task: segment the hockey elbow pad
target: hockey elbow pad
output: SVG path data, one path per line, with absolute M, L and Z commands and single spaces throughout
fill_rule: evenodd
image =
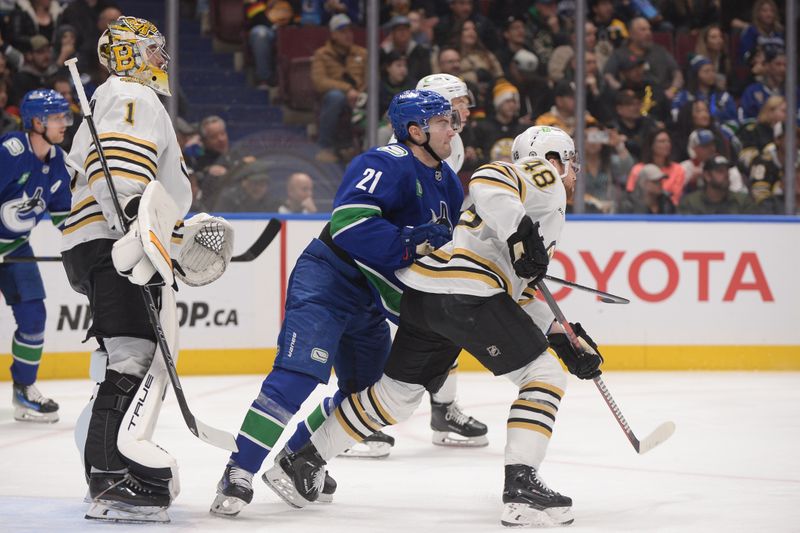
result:
M 539 231 L 539 222 L 533 222 L 529 216 L 525 215 L 520 222 L 516 232 L 511 235 L 507 241 L 510 257 L 515 273 L 521 278 L 532 279 L 531 283 L 537 284 L 545 276 L 549 263 L 549 258 Z

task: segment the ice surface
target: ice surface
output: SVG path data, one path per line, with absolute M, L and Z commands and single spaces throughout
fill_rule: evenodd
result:
M 800 373 L 621 373 L 605 373 L 604 379 L 640 439 L 664 421 L 673 420 L 678 427 L 673 438 L 642 457 L 635 453 L 592 383 L 571 378 L 541 475 L 551 487 L 573 498 L 575 521 L 570 530 L 627 532 L 656 531 L 707 532 L 800 531 Z M 9 381 L 0 385 L 0 531 L 207 531 L 348 533 L 367 532 L 479 532 L 507 530 L 500 525 L 505 417 L 516 392 L 510 383 L 483 373 L 461 373 L 458 397 L 466 412 L 489 424 L 490 447 L 479 449 L 444 449 L 430 444 L 429 407 L 424 403 L 410 420 L 388 431 L 398 439 L 391 457 L 385 460 L 336 459 L 328 466 L 339 484 L 333 505 L 318 504 L 303 510 L 290 509 L 256 477 L 254 501 L 235 519 L 221 519 L 207 513 L 228 454 L 200 442 L 185 427 L 173 395 L 168 393 L 155 439 L 176 457 L 181 469 L 182 492 L 170 510 L 172 524 L 140 526 L 90 523 L 83 519 L 85 486 L 80 459 L 73 443 L 73 425 L 92 389 L 89 381 L 42 381 L 39 388 L 61 404 L 61 421 L 53 426 L 13 422 Z M 183 377 L 185 394 L 196 416 L 207 423 L 235 433 L 262 380 L 258 376 Z

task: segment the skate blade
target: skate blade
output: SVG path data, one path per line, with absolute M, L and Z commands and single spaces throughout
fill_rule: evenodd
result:
M 385 442 L 377 442 L 371 441 L 369 442 L 365 442 L 357 443 L 350 448 L 339 454 L 339 457 L 359 458 L 382 459 L 387 457 L 390 455 L 391 445 Z
M 297 492 L 292 481 L 279 465 L 275 464 L 273 467 L 264 472 L 262 479 L 269 488 L 279 497 L 285 502 L 292 507 L 300 509 L 313 502 L 306 499 Z
M 241 499 L 231 496 L 227 496 L 223 494 L 217 494 L 209 510 L 211 514 L 224 517 L 236 517 L 240 512 L 248 503 Z
M 133 506 L 114 501 L 104 501 L 100 500 L 92 503 L 89 508 L 84 519 L 124 523 L 169 523 L 170 519 L 167 513 L 166 508 L 154 506 Z
M 539 510 L 528 504 L 522 503 L 505 503 L 501 519 L 501 524 L 506 527 L 518 528 L 527 527 L 547 527 L 564 526 L 572 524 L 574 520 L 570 507 L 555 507 Z
M 488 446 L 488 439 L 486 435 L 474 437 L 467 437 L 454 432 L 433 431 L 432 443 L 436 445 L 448 447 L 481 447 Z
M 58 411 L 47 413 L 42 413 L 26 407 L 19 406 L 15 406 L 14 411 L 14 420 L 22 422 L 45 423 L 55 423 L 59 421 Z
M 328 494 L 321 492 L 319 494 L 318 500 L 317 498 L 316 503 L 330 504 L 333 503 L 333 494 Z

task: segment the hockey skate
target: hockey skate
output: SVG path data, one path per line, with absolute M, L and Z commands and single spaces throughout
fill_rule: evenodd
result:
M 297 508 L 302 508 L 318 499 L 324 485 L 326 463 L 321 457 L 314 446 L 310 443 L 298 452 L 284 456 L 262 475 L 262 480 L 282 499 L 291 506 Z
M 235 464 L 228 464 L 217 486 L 217 494 L 210 509 L 211 513 L 216 515 L 234 517 L 248 504 L 252 502 L 253 492 L 252 482 L 253 474 Z
M 333 496 L 337 488 L 337 483 L 327 470 L 325 472 L 325 477 L 322 490 L 320 493 L 316 503 L 333 503 Z M 284 446 L 275 458 L 275 464 L 276 464 L 289 453 Z
M 89 488 L 92 501 L 85 517 L 86 519 L 101 520 L 130 523 L 146 523 L 153 522 L 166 523 L 170 521 L 167 510 L 171 500 L 167 482 L 160 480 L 146 480 L 129 473 L 94 473 L 90 475 Z
M 34 384 L 28 385 L 22 385 L 15 382 L 13 385 L 12 401 L 14 408 L 14 419 L 20 421 L 46 423 L 53 423 L 58 422 L 59 418 L 58 411 L 59 407 L 57 403 L 51 399 L 43 396 Z
M 480 447 L 488 445 L 487 426 L 462 412 L 456 402 L 446 403 L 438 403 L 431 400 L 431 421 L 430 426 L 433 431 L 432 441 L 434 445 L 460 447 Z
M 508 527 L 540 527 L 563 526 L 571 524 L 574 519 L 571 511 L 572 499 L 562 495 L 549 488 L 538 476 L 536 469 L 525 464 L 505 465 L 505 485 L 503 493 L 504 508 L 501 519 L 501 525 Z
M 395 439 L 382 431 L 378 431 L 365 438 L 362 442 L 356 443 L 350 448 L 341 453 L 339 457 L 362 458 L 371 458 L 380 459 L 388 457 L 392 448 L 395 443 Z

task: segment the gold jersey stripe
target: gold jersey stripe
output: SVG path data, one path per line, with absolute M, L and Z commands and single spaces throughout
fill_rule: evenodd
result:
M 118 177 L 130 179 L 140 182 L 144 184 L 149 184 L 151 180 L 138 174 L 119 169 L 114 168 L 110 169 L 112 177 Z M 88 180 L 88 184 L 91 186 L 97 179 L 104 179 L 104 173 L 101 169 L 91 174 Z
M 157 175 L 157 168 L 155 163 L 146 156 L 136 154 L 126 150 L 114 148 L 103 149 L 103 152 L 106 160 L 115 159 L 136 163 L 150 170 L 153 176 Z M 99 160 L 99 156 L 96 151 L 92 151 L 87 157 L 84 165 L 84 169 L 88 169 L 89 166 Z
M 474 182 L 478 182 L 482 184 L 506 189 L 514 193 L 518 197 L 520 197 L 520 192 L 516 188 L 509 184 L 498 179 L 481 176 L 478 177 L 474 177 L 470 180 L 470 184 Z
M 105 218 L 102 213 L 101 213 L 88 217 L 75 225 L 64 229 L 62 233 L 63 235 L 67 235 L 72 233 L 77 230 L 91 223 L 100 222 L 105 222 Z
M 424 276 L 441 279 L 468 279 L 481 282 L 486 284 L 493 288 L 503 290 L 498 281 L 493 277 L 487 273 L 482 272 L 475 270 L 470 270 L 459 267 L 448 267 L 447 270 L 438 270 L 428 266 L 419 263 L 415 263 L 410 266 L 410 270 Z
M 139 144 L 151 150 L 156 156 L 158 152 L 156 144 L 149 141 L 122 133 L 112 132 L 107 133 L 103 133 L 98 136 L 100 140 L 107 140 L 118 139 L 127 141 L 134 144 Z
M 90 194 L 87 198 L 81 201 L 73 206 L 70 211 L 70 215 L 76 213 L 85 207 L 93 203 L 97 203 L 95 198 Z
M 149 233 L 150 241 L 155 245 L 159 252 L 170 267 L 172 266 L 172 261 L 170 255 L 166 251 L 164 247 L 158 238 L 152 230 Z
M 552 431 L 546 428 L 531 422 L 526 422 L 517 421 L 513 422 L 508 422 L 506 426 L 510 429 L 520 429 L 536 431 L 549 438 L 552 436 Z
M 505 275 L 500 267 L 493 262 L 466 248 L 455 248 L 453 252 L 453 256 L 462 256 L 470 259 L 481 267 L 485 268 L 493 273 L 503 281 L 507 291 L 511 291 L 511 283 Z

